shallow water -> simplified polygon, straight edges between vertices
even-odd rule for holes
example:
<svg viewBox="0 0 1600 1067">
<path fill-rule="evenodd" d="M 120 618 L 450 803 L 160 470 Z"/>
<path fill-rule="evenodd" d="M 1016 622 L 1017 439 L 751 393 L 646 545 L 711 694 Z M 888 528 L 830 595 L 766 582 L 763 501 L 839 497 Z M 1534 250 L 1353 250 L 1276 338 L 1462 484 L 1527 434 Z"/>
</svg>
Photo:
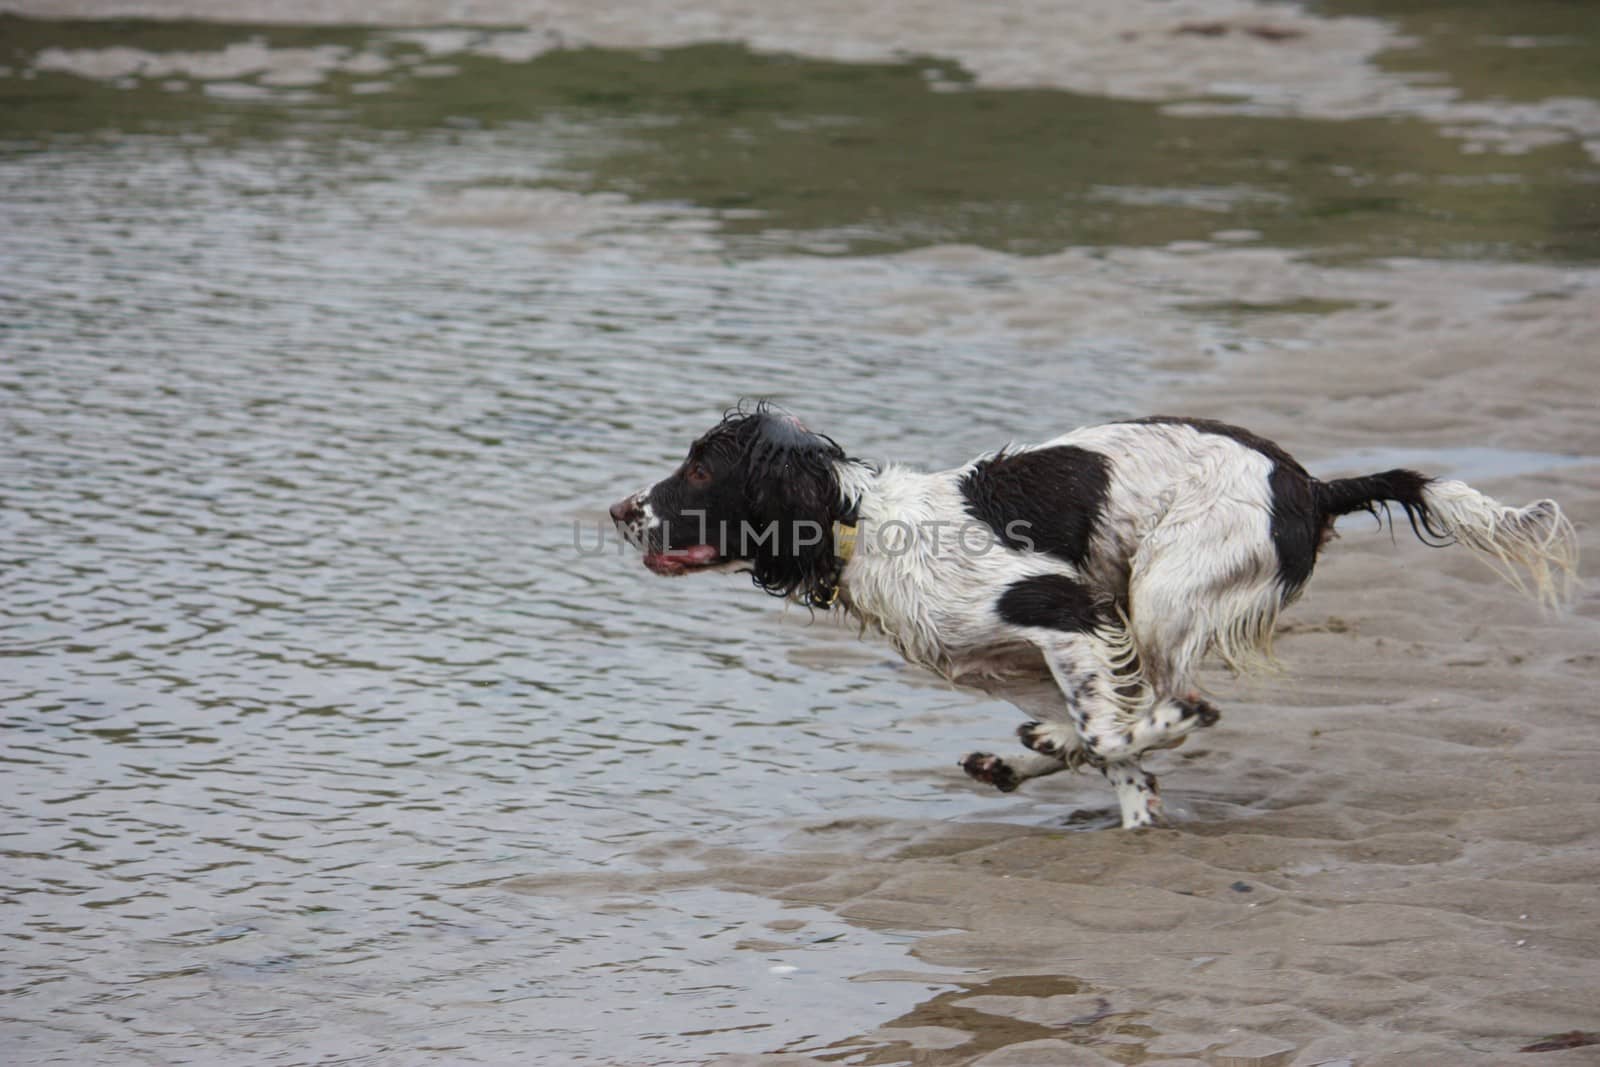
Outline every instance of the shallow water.
<svg viewBox="0 0 1600 1067">
<path fill-rule="evenodd" d="M 955 756 L 1004 736 L 1013 714 L 929 684 L 878 646 L 756 594 L 737 576 L 669 583 L 650 578 L 604 529 L 604 505 L 669 468 L 689 438 L 741 396 L 773 396 L 861 454 L 942 463 L 1128 410 L 1131 398 L 1253 343 L 1248 321 L 1202 315 L 1159 274 L 1092 252 L 1062 300 L 1086 325 L 1044 341 L 1004 255 L 860 256 L 955 242 L 1014 253 L 1206 239 L 1282 243 L 1334 258 L 1390 253 L 1596 259 L 1595 162 L 1571 142 L 1510 156 L 1469 155 L 1419 121 L 1177 118 L 1147 104 L 971 89 L 948 62 L 849 67 L 710 46 L 665 53 L 567 52 L 528 61 L 477 54 L 496 42 L 317 28 L 7 22 L 0 182 L 3 462 L 4 949 L 10 981 L 3 1046 L 19 1061 L 343 1057 L 365 1062 L 698 1062 L 711 1052 L 821 1046 L 933 1004 L 962 978 L 913 961 L 906 932 L 703 886 L 605 896 L 549 890 L 563 875 L 669 870 L 689 845 L 774 850 L 796 829 L 853 817 L 1000 818 L 1067 826 L 1071 802 L 1106 803 L 1091 781 L 1040 798 L 984 796 L 952 773 Z M 1274 310 L 1325 315 L 1348 307 L 1311 296 Z"/>
</svg>

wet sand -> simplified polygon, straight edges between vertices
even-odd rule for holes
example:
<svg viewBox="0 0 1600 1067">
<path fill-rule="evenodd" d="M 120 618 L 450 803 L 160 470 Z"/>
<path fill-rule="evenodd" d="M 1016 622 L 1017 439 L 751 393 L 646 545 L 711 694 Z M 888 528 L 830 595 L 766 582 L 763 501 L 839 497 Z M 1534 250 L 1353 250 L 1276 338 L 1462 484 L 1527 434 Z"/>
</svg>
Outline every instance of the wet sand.
<svg viewBox="0 0 1600 1067">
<path fill-rule="evenodd" d="M 1546 1035 L 1600 1028 L 1600 722 L 1592 696 L 1600 651 L 1600 598 L 1582 593 L 1568 616 L 1546 618 L 1461 551 L 1431 550 L 1356 517 L 1344 520 L 1303 601 L 1289 612 L 1276 648 L 1286 673 L 1247 681 L 1213 676 L 1222 723 L 1155 762 L 1175 827 L 1135 833 L 1109 829 L 1111 794 L 1096 777 L 1054 778 L 1027 787 L 1027 809 L 997 796 L 992 820 L 852 816 L 774 820 L 784 846 L 769 852 L 658 838 L 628 861 L 647 873 L 514 875 L 500 889 L 591 906 L 695 886 L 828 910 L 859 928 L 919 931 L 911 952 L 928 970 L 863 972 L 834 995 L 866 997 L 874 980 L 927 981 L 928 999 L 871 1031 L 759 1055 L 715 1058 L 716 1035 L 703 1037 L 708 1060 L 722 1064 L 912 1063 L 987 1065 L 1141 1063 L 1237 1065 L 1503 1064 Z M 1512 504 L 1553 495 L 1576 521 L 1591 559 L 1600 512 L 1600 273 L 1544 266 L 1401 263 L 1344 268 L 1308 266 L 1285 253 L 1217 244 L 1109 254 L 1121 274 L 1113 307 L 1071 288 L 1089 267 L 1080 252 L 1020 261 L 960 247 L 910 253 L 903 259 L 961 272 L 1002 260 L 1018 282 L 1003 295 L 939 285 L 881 293 L 873 329 L 1004 331 L 1055 338 L 1092 332 L 1097 317 L 1169 344 L 1173 357 L 1155 382 L 1128 382 L 1129 409 L 1222 417 L 1279 440 L 1317 474 L 1363 473 L 1424 455 Z M 719 36 L 851 59 L 913 50 L 955 55 L 996 85 L 1044 81 L 1026 15 L 1003 31 L 906 11 L 878 28 L 815 15 L 827 41 L 785 27 L 779 5 L 759 17 L 731 10 L 682 20 L 662 14 L 617 17 L 613 32 L 594 11 L 551 7 L 539 26 L 603 43 L 646 44 Z M 1191 18 L 1264 17 L 1326 35 L 1333 44 L 1259 69 L 1258 92 L 1315 112 L 1387 89 L 1361 62 L 1383 44 L 1384 30 L 1361 19 L 1327 23 L 1281 9 L 1193 3 Z M 1162 96 L 1216 78 L 1185 59 L 1191 41 L 1166 37 L 1154 68 L 1131 62 L 1072 88 Z M 797 657 L 815 643 L 818 670 L 850 672 L 859 662 L 843 635 L 795 634 Z M 1185 349 L 1185 331 L 1221 319 L 1252 342 L 1216 357 Z M 219 4 L 48 4 L 87 10 L 209 11 Z M 952 753 L 933 751 L 924 772 L 966 791 Z M 752 928 L 743 948 L 758 953 L 790 941 L 770 923 Z M 1528 1055 L 1539 1065 L 1597 1062 L 1589 1048 Z M 1226 47 L 1289 57 L 1278 45 L 1231 35 Z M 1334 313 L 1294 313 L 1296 301 L 1347 301 Z M 463 9 L 465 18 L 516 22 L 497 7 Z M 901 433 L 902 460 L 933 444 Z M 1141 31 L 1113 20 L 1095 42 Z M 929 701 L 948 708 L 954 699 L 930 686 Z M 968 31 L 993 53 L 960 46 Z"/>
</svg>

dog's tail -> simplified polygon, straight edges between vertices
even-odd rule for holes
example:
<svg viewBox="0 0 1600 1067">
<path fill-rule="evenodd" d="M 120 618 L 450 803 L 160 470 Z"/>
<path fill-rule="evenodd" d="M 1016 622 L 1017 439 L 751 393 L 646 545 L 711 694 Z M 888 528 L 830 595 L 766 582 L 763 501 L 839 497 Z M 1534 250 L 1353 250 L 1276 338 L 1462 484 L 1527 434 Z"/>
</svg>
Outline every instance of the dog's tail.
<svg viewBox="0 0 1600 1067">
<path fill-rule="evenodd" d="M 1575 528 L 1554 500 L 1544 499 L 1522 508 L 1507 507 L 1460 481 L 1432 479 L 1411 470 L 1398 469 L 1372 475 L 1314 483 L 1318 507 L 1326 522 L 1361 509 L 1376 514 L 1389 502 L 1400 504 L 1420 541 L 1436 546 L 1458 543 L 1470 549 L 1513 586 L 1544 605 L 1558 610 L 1570 601 L 1576 587 L 1579 544 Z"/>
</svg>

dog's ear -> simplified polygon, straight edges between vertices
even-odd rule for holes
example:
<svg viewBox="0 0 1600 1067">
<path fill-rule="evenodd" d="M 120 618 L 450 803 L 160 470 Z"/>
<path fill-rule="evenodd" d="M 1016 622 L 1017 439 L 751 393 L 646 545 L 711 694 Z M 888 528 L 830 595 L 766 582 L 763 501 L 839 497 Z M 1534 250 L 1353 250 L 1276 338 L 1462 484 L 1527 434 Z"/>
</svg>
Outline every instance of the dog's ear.
<svg viewBox="0 0 1600 1067">
<path fill-rule="evenodd" d="M 840 489 L 835 465 L 846 457 L 842 449 L 829 438 L 809 431 L 796 417 L 768 409 L 757 413 L 758 424 L 747 455 L 747 492 L 754 514 L 764 523 L 776 523 L 776 536 L 764 547 L 753 565 L 754 582 L 770 593 L 781 596 L 800 595 L 804 601 L 818 603 L 829 601 L 837 581 L 838 567 L 832 547 L 832 523 L 839 517 Z"/>
<path fill-rule="evenodd" d="M 832 523 L 840 495 L 835 465 L 845 458 L 843 450 L 830 439 L 810 431 L 795 417 L 786 413 L 766 412 L 761 415 L 747 455 L 750 498 L 760 512 L 775 518 L 808 519 Z"/>
</svg>

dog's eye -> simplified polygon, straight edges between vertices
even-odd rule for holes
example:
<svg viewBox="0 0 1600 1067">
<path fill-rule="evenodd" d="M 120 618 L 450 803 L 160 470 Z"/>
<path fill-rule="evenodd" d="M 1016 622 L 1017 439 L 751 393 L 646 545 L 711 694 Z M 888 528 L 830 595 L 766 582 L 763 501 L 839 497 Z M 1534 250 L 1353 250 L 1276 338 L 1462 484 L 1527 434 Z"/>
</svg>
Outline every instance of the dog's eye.
<svg viewBox="0 0 1600 1067">
<path fill-rule="evenodd" d="M 703 463 L 693 462 L 689 466 L 685 475 L 690 483 L 696 485 L 706 485 L 713 479 L 710 471 Z"/>
</svg>

